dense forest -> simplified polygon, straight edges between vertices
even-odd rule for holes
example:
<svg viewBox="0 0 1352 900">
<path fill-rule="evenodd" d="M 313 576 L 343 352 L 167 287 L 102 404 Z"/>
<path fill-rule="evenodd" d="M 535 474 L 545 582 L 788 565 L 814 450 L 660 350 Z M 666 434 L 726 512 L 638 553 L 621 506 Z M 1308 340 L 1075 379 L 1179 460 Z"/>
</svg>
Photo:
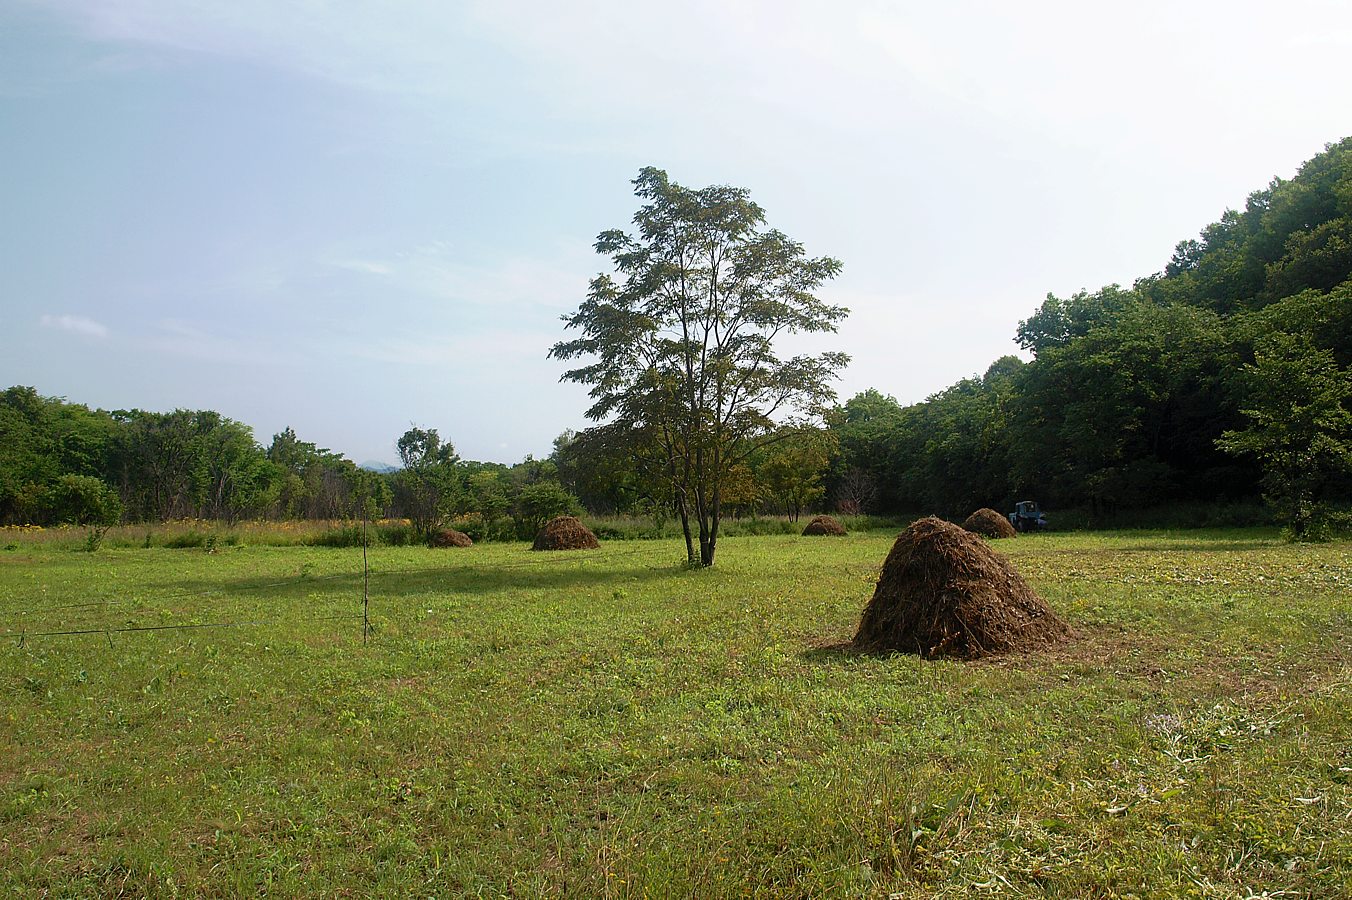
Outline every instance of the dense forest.
<svg viewBox="0 0 1352 900">
<path fill-rule="evenodd" d="M 830 423 L 840 448 L 832 463 L 832 488 L 838 495 L 872 497 L 881 508 L 927 509 L 958 516 L 984 504 L 1002 508 L 1024 494 L 1058 507 L 1082 507 L 1102 513 L 1189 500 L 1222 501 L 1266 494 L 1281 519 L 1299 529 L 1318 503 L 1352 499 L 1347 471 L 1352 440 L 1352 199 L 1352 139 L 1345 139 L 1305 164 L 1296 177 L 1251 194 L 1242 211 L 1229 210 L 1197 238 L 1181 242 L 1162 273 L 1141 278 L 1128 290 L 1115 285 L 1065 298 L 1051 296 L 1018 328 L 1017 342 L 1034 357 L 1029 363 L 1010 355 L 921 403 L 905 407 L 871 390 L 846 402 Z"/>
<path fill-rule="evenodd" d="M 851 513 L 923 510 L 957 517 L 981 506 L 1005 507 L 1027 495 L 1055 507 L 1078 507 L 1099 515 L 1184 501 L 1268 500 L 1277 518 L 1298 534 L 1322 527 L 1326 511 L 1352 498 L 1352 143 L 1352 137 L 1327 147 L 1290 181 L 1276 180 L 1178 248 L 1161 273 L 1065 298 L 1050 296 L 1018 329 L 1016 339 L 1032 360 L 1009 356 L 922 402 L 907 406 L 871 390 L 836 407 L 818 431 L 787 433 L 725 476 L 724 498 L 734 513 L 780 512 L 793 516 L 820 504 Z M 397 441 L 403 467 L 395 473 L 372 473 L 285 430 L 263 447 L 247 426 L 210 411 L 101 411 L 41 395 L 32 387 L 13 387 L 0 394 L 0 523 L 80 523 L 198 518 L 345 518 L 367 513 L 408 517 L 420 531 L 450 519 L 481 537 L 527 536 L 545 516 L 582 507 L 595 513 L 664 516 L 670 505 L 640 446 L 607 443 L 605 429 L 559 435 L 551 457 L 510 466 L 461 460 L 435 430 L 411 429 Z"/>
</svg>

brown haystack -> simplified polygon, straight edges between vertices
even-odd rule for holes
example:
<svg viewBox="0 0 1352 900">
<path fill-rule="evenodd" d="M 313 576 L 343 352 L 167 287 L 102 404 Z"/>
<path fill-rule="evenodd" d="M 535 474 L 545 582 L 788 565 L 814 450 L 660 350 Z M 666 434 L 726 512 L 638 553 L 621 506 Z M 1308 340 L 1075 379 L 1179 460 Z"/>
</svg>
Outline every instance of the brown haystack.
<svg viewBox="0 0 1352 900">
<path fill-rule="evenodd" d="M 976 658 L 994 654 L 1032 651 L 1059 642 L 1069 635 L 1068 627 L 1022 578 L 1008 561 L 979 537 L 943 520 L 931 517 L 913 522 L 897 539 L 884 564 L 875 592 L 864 612 L 854 642 L 855 647 L 872 652 L 896 650 L 932 657 Z"/>
<path fill-rule="evenodd" d="M 599 543 L 595 535 L 574 516 L 562 515 L 549 520 L 538 532 L 533 545 L 532 550 L 562 550 L 595 549 L 599 547 Z"/>
<path fill-rule="evenodd" d="M 1010 538 L 1017 537 L 1018 533 L 1006 517 L 993 509 L 987 508 L 981 508 L 972 513 L 963 523 L 962 527 L 970 532 L 994 539 Z"/>
<path fill-rule="evenodd" d="M 836 519 L 828 515 L 817 515 L 805 527 L 802 533 L 805 536 L 811 535 L 824 536 L 842 536 L 847 534 L 846 528 Z"/>
<path fill-rule="evenodd" d="M 471 547 L 473 542 L 469 536 L 462 532 L 452 529 L 445 529 L 432 533 L 428 544 L 433 548 L 464 548 Z"/>
</svg>

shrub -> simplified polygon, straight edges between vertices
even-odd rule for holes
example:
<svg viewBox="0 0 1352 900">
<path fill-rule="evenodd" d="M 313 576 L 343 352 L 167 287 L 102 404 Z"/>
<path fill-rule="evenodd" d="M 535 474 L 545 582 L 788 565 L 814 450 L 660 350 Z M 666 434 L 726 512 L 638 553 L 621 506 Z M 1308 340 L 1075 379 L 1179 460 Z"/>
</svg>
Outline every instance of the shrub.
<svg viewBox="0 0 1352 900">
<path fill-rule="evenodd" d="M 164 547 L 172 549 L 192 549 L 201 548 L 206 545 L 206 535 L 194 529 L 172 536 L 165 540 Z"/>
<path fill-rule="evenodd" d="M 374 546 L 381 543 L 378 527 L 368 524 L 364 529 L 361 523 L 341 525 L 312 535 L 304 540 L 305 545 L 339 548 L 362 547 L 364 532 L 367 546 Z"/>
<path fill-rule="evenodd" d="M 581 505 L 577 498 L 556 482 L 545 481 L 525 486 L 517 497 L 514 514 L 517 536 L 524 540 L 533 539 L 546 522 L 559 516 L 575 516 L 581 513 Z"/>
<path fill-rule="evenodd" d="M 388 546 L 408 546 L 418 543 L 417 532 L 411 524 L 403 522 L 385 522 L 374 525 L 374 530 L 380 544 Z"/>
</svg>

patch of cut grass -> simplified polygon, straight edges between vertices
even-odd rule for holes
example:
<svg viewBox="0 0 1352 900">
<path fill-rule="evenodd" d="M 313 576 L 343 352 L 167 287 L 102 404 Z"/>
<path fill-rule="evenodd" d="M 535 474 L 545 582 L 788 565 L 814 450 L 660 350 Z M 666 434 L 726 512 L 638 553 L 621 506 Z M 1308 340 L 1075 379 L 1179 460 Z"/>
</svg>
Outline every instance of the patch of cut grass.
<svg viewBox="0 0 1352 900">
<path fill-rule="evenodd" d="M 746 896 L 919 897 L 981 895 L 1147 897 L 1348 896 L 1352 853 L 1352 544 L 1290 547 L 1265 530 L 1037 535 L 997 544 L 1080 634 L 1053 654 L 972 664 L 857 655 L 837 647 L 850 637 L 891 539 L 880 532 L 827 541 L 785 536 L 725 538 L 714 571 L 682 569 L 683 548 L 672 540 L 614 543 L 586 553 L 531 554 L 522 543 L 451 551 L 386 546 L 371 550 L 372 638 L 362 646 L 360 552 L 333 548 L 216 545 L 215 552 L 120 546 L 87 555 L 47 540 L 23 543 L 0 564 L 0 894 L 72 896 Z M 38 637 L 35 632 L 215 623 L 234 627 Z"/>
</svg>

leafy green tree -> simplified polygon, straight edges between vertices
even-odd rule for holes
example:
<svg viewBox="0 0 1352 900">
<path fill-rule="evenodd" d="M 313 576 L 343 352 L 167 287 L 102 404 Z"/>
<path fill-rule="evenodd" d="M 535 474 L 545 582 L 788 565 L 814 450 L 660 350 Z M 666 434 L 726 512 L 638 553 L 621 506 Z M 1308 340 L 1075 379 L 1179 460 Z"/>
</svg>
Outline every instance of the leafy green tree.
<svg viewBox="0 0 1352 900">
<path fill-rule="evenodd" d="M 579 498 L 585 508 L 595 513 L 641 513 L 661 522 L 675 514 L 670 483 L 655 427 L 622 421 L 592 428 L 580 433 L 566 432 L 557 439 L 552 457 L 557 466 L 560 483 Z"/>
<path fill-rule="evenodd" d="M 85 546 L 90 551 L 97 549 L 108 529 L 120 522 L 123 506 L 117 493 L 96 477 L 82 475 L 64 474 L 46 492 L 47 518 L 52 522 L 90 527 Z"/>
<path fill-rule="evenodd" d="M 510 477 L 501 467 L 485 467 L 468 475 L 465 507 L 466 511 L 478 513 L 485 521 L 489 525 L 506 515 L 510 506 L 508 491 L 511 484 Z"/>
<path fill-rule="evenodd" d="M 714 563 L 726 481 L 734 468 L 781 433 L 777 415 L 800 425 L 818 419 L 835 394 L 828 385 L 848 359 L 840 352 L 783 359 L 776 355 L 775 340 L 790 333 L 832 331 L 848 311 L 821 301 L 814 292 L 840 271 L 840 262 L 829 257 L 809 258 L 800 244 L 765 226 L 765 214 L 744 189 L 723 186 L 689 189 L 670 181 L 664 171 L 645 167 L 635 181 L 636 195 L 644 202 L 634 217 L 636 234 L 608 230 L 597 237 L 596 250 L 612 258 L 616 277 L 601 275 L 592 281 L 588 297 L 565 322 L 583 337 L 554 345 L 550 356 L 563 360 L 587 358 L 593 361 L 565 372 L 563 379 L 591 386 L 590 419 L 653 438 L 682 524 L 689 563 L 708 566 Z"/>
<path fill-rule="evenodd" d="M 334 518 L 359 517 L 365 510 L 368 515 L 376 515 L 390 504 L 392 496 L 389 480 L 361 469 L 343 456 L 309 442 L 299 440 L 294 430 L 288 427 L 274 436 L 267 452 L 268 461 L 280 471 L 271 487 L 273 507 L 278 515 L 288 518 Z"/>
<path fill-rule="evenodd" d="M 273 498 L 271 490 L 278 474 L 256 442 L 251 427 L 213 413 L 199 414 L 200 439 L 199 452 L 204 456 L 205 498 L 203 509 L 206 518 L 233 522 L 247 516 L 261 514 Z"/>
<path fill-rule="evenodd" d="M 397 448 L 403 467 L 396 477 L 394 485 L 394 500 L 420 536 L 425 537 L 449 515 L 453 512 L 460 495 L 456 466 L 459 460 L 451 443 L 442 441 L 436 429 L 423 429 L 414 425 L 397 440 Z"/>
<path fill-rule="evenodd" d="M 825 418 L 838 447 L 827 478 L 827 488 L 839 511 L 845 514 L 854 515 L 879 506 L 890 509 L 901 506 L 895 491 L 897 483 L 893 475 L 897 455 L 901 450 L 899 439 L 906 413 L 896 399 L 870 388 L 829 412 Z"/>
<path fill-rule="evenodd" d="M 824 496 L 825 490 L 823 479 L 835 447 L 835 438 L 829 431 L 807 431 L 767 447 L 757 461 L 755 473 L 766 494 L 794 521 L 798 520 L 804 510 Z"/>
<path fill-rule="evenodd" d="M 1084 336 L 1097 326 L 1113 321 L 1134 298 L 1129 292 L 1116 285 L 1109 285 L 1092 294 L 1082 291 L 1065 300 L 1049 293 L 1045 301 L 1031 317 L 1019 324 L 1015 337 L 1022 348 L 1038 354 L 1055 347 L 1064 347 L 1077 338 Z"/>
<path fill-rule="evenodd" d="M 1088 503 L 1095 512 L 1106 512 L 1184 493 L 1189 483 L 1206 483 L 1205 469 L 1224 468 L 1225 460 L 1214 448 L 1218 420 L 1227 422 L 1228 374 L 1235 363 L 1219 317 L 1208 311 L 1180 305 L 1164 306 L 1128 294 L 1114 314 L 1067 341 L 1041 346 L 1036 359 L 1022 371 L 1010 400 L 1008 447 L 1013 489 L 1039 495 L 1045 501 L 1073 504 Z"/>
<path fill-rule="evenodd" d="M 576 498 L 556 482 L 542 481 L 524 486 L 518 494 L 513 505 L 513 515 L 517 528 L 518 537 L 524 540 L 533 538 L 546 521 L 558 515 L 575 515 L 581 512 L 581 505 Z"/>
<path fill-rule="evenodd" d="M 1294 540 L 1322 539 L 1327 533 L 1328 519 L 1327 496 L 1330 486 L 1352 468 L 1352 373 L 1338 368 L 1331 352 L 1315 347 L 1306 335 L 1275 333 L 1263 339 L 1256 347 L 1254 363 L 1243 368 L 1250 389 L 1249 404 L 1243 411 L 1250 421 L 1246 429 L 1226 431 L 1217 444 L 1230 453 L 1255 455 L 1262 465 L 1265 496 Z"/>
<path fill-rule="evenodd" d="M 109 478 L 118 484 L 130 517 L 138 520 L 189 517 L 236 519 L 245 515 L 262 514 L 273 501 L 280 475 L 254 440 L 251 428 L 208 410 L 160 413 L 131 410 L 111 413 L 115 428 L 109 454 Z"/>
<path fill-rule="evenodd" d="M 33 516 L 38 504 L 35 500 L 43 485 L 55 478 L 59 473 L 46 426 L 48 415 L 47 403 L 33 387 L 13 386 L 0 394 L 0 523 L 36 521 Z"/>
</svg>

